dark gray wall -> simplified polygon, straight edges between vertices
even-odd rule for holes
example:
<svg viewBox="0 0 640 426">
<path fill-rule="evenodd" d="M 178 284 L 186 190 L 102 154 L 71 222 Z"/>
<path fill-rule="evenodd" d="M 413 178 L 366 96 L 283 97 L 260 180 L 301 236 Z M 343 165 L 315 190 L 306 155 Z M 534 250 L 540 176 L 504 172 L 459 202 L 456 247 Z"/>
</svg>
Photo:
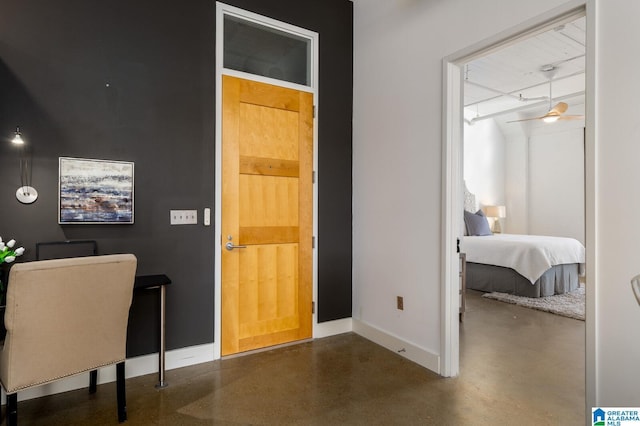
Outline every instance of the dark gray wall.
<svg viewBox="0 0 640 426">
<path fill-rule="evenodd" d="M 203 207 L 214 208 L 215 62 L 215 1 L 121 0 L 115 1 L 59 0 L 0 0 L 0 188 L 0 235 L 6 239 L 12 236 L 28 249 L 23 260 L 33 259 L 36 242 L 71 239 L 97 239 L 100 254 L 132 252 L 139 258 L 138 274 L 167 273 L 175 283 L 167 291 L 167 345 L 168 349 L 213 342 L 214 302 L 214 226 L 169 226 L 169 209 L 198 209 L 201 223 Z M 231 0 L 227 3 L 319 32 L 320 36 L 319 151 L 319 321 L 351 317 L 351 152 L 352 80 L 352 3 L 346 0 L 270 1 Z M 135 225 L 57 225 L 57 177 L 59 156 L 135 161 Z M 130 356 L 157 351 L 156 323 L 158 315 L 156 291 L 136 294 L 131 315 L 128 352 Z M 41 195 L 34 205 L 21 205 L 14 196 L 20 184 L 17 151 L 8 141 L 17 124 L 32 147 L 33 185 Z"/>
</svg>

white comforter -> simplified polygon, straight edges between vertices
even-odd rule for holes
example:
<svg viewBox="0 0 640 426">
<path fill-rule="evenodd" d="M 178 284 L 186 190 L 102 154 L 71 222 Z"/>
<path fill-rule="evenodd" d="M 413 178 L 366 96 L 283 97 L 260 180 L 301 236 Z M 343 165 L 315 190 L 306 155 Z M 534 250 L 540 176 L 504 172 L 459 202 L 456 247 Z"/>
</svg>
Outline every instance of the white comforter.
<svg viewBox="0 0 640 426">
<path fill-rule="evenodd" d="M 578 241 L 571 238 L 529 235 L 501 234 L 495 234 L 490 236 L 464 236 L 461 245 L 461 251 L 466 254 L 466 262 L 480 263 L 512 268 L 533 283 L 540 278 L 545 271 L 556 265 L 577 263 L 581 264 L 581 271 L 585 260 L 585 247 Z"/>
</svg>

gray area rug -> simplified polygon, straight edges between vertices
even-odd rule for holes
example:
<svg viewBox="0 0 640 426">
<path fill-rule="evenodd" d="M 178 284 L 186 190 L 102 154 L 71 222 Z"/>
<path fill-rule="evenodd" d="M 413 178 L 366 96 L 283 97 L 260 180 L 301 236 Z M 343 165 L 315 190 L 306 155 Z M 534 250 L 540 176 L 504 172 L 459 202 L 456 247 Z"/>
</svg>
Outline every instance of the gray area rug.
<svg viewBox="0 0 640 426">
<path fill-rule="evenodd" d="M 533 298 L 510 295 L 510 294 L 496 292 L 483 294 L 482 297 L 518 305 L 584 321 L 585 319 L 585 288 L 581 284 L 580 287 L 572 292 L 558 295 L 537 298 Z"/>
</svg>

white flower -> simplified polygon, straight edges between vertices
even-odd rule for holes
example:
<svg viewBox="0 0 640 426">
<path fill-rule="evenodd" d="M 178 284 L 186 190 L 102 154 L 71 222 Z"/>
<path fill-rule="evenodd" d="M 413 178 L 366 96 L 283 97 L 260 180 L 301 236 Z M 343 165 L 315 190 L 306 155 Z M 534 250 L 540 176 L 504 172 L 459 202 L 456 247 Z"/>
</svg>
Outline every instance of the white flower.
<svg viewBox="0 0 640 426">
<path fill-rule="evenodd" d="M 7 263 L 11 263 L 15 261 L 17 257 L 22 255 L 25 251 L 24 247 L 19 247 L 14 249 L 16 243 L 16 239 L 12 239 L 5 243 L 0 239 L 0 264 Z"/>
</svg>

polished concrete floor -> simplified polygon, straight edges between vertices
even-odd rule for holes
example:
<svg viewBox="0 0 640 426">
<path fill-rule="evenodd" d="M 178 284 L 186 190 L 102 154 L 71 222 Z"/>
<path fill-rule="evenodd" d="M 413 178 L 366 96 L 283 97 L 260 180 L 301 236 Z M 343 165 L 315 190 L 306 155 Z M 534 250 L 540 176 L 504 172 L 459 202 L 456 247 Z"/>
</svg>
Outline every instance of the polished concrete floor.
<svg viewBox="0 0 640 426">
<path fill-rule="evenodd" d="M 128 425 L 503 425 L 584 425 L 584 322 L 481 298 L 478 293 L 469 291 L 468 310 L 461 328 L 461 375 L 457 378 L 443 378 L 357 335 L 350 333 L 251 355 L 167 371 L 168 388 L 156 390 L 157 374 L 127 380 Z M 116 424 L 115 384 L 99 385 L 97 394 L 90 397 L 85 389 L 19 403 L 19 424 L 24 425 L 89 425 Z"/>
</svg>

